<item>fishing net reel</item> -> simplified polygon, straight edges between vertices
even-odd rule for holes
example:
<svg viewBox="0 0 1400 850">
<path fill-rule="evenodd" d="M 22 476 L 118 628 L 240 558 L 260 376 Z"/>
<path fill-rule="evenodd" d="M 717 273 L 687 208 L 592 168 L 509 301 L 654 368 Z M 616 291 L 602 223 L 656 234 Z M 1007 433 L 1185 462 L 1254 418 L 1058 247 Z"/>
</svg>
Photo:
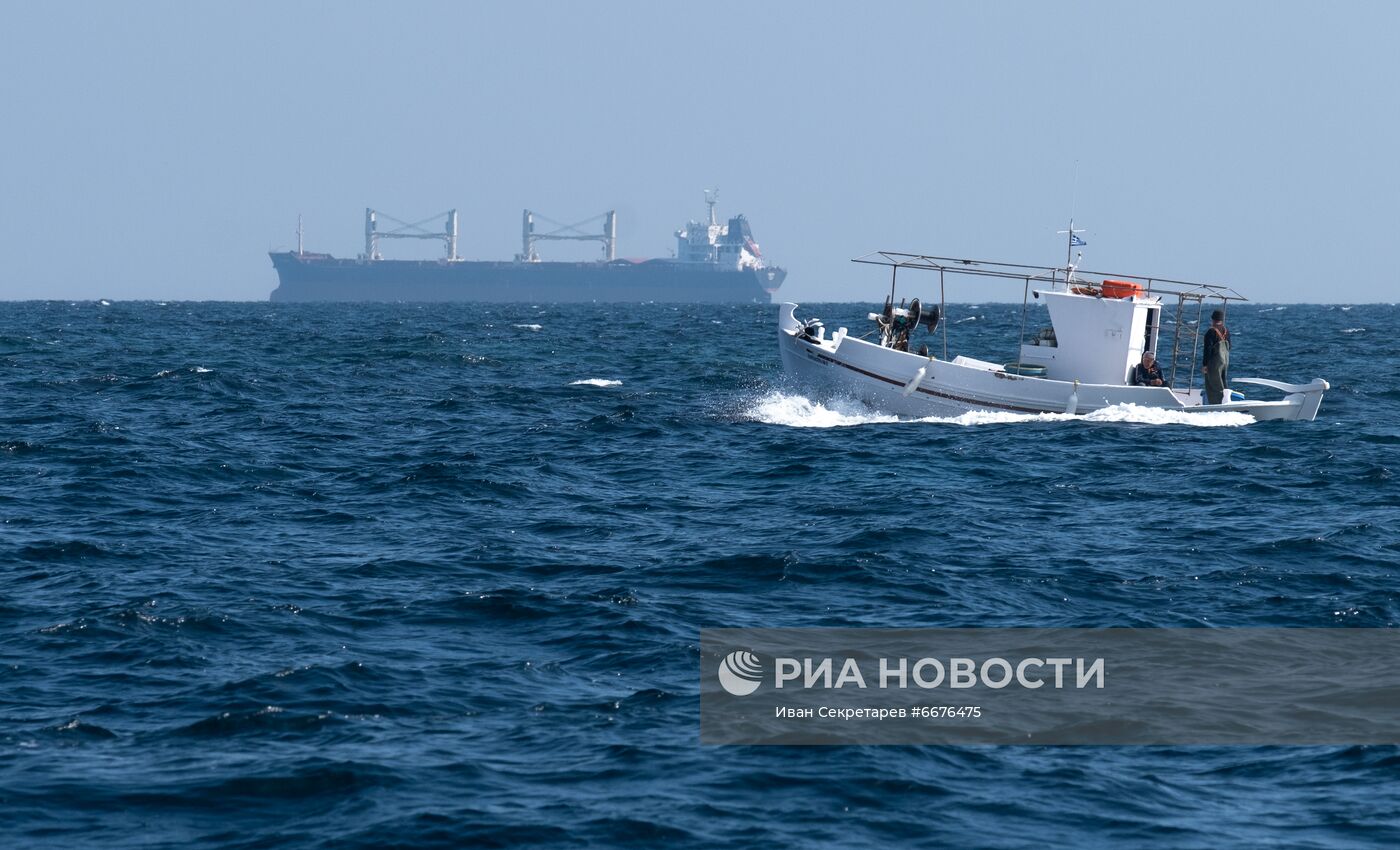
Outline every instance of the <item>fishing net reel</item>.
<svg viewBox="0 0 1400 850">
<path fill-rule="evenodd" d="M 870 314 L 870 318 L 876 321 L 881 330 L 882 345 L 902 351 L 909 351 L 909 335 L 922 323 L 932 335 L 941 318 L 939 307 L 935 305 L 925 309 L 917 297 L 906 305 L 904 301 L 897 307 L 893 305 L 892 298 L 887 297 L 883 310 L 878 314 Z"/>
</svg>

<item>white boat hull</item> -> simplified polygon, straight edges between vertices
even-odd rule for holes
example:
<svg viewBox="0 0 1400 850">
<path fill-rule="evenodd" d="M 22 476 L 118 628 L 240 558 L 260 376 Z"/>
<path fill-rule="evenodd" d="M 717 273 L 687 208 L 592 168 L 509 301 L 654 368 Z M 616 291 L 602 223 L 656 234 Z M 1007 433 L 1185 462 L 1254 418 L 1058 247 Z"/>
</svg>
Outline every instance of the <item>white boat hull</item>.
<svg viewBox="0 0 1400 850">
<path fill-rule="evenodd" d="M 818 341 L 802 336 L 802 323 L 795 318 L 796 303 L 784 303 L 780 308 L 778 333 L 780 353 L 785 371 L 802 383 L 859 400 L 878 410 L 904 417 L 956 416 L 969 411 L 984 410 L 1033 414 L 1073 412 L 1081 415 L 1112 406 L 1128 404 L 1188 412 L 1241 412 L 1260 420 L 1313 420 L 1328 384 L 1319 378 L 1306 385 L 1293 385 L 1260 379 L 1236 378 L 1231 383 L 1258 384 L 1285 392 L 1284 399 L 1272 401 L 1239 401 L 1216 405 L 1203 405 L 1199 390 L 1178 393 L 1170 388 L 1079 383 L 1009 374 L 1001 365 L 960 357 L 945 361 L 885 347 L 838 333 Z"/>
</svg>

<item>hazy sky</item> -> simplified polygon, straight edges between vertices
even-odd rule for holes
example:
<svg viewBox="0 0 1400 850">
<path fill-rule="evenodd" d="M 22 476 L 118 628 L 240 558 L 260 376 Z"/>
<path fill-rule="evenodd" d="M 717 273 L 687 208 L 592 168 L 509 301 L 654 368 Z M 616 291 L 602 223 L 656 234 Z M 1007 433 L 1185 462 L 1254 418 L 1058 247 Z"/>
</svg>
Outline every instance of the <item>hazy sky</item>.
<svg viewBox="0 0 1400 850">
<path fill-rule="evenodd" d="M 1396 301 L 1400 289 L 1394 252 L 1400 233 L 1400 4 L 1098 3 L 599 2 L 582 3 L 6 3 L 0 39 L 0 234 L 0 298 L 265 299 L 277 281 L 265 251 L 294 245 L 297 213 L 304 215 L 307 249 L 352 256 L 361 250 L 366 205 L 412 220 L 457 207 L 466 258 L 508 259 L 518 251 L 521 208 L 571 221 L 616 208 L 622 256 L 669 256 L 676 227 L 703 213 L 702 188 L 719 186 L 722 213 L 747 213 L 766 256 L 790 270 L 781 296 L 801 301 L 879 299 L 887 279 L 848 260 L 877 248 L 1048 264 L 1064 261 L 1061 230 L 1072 211 L 1086 232 L 1085 268 L 1229 282 L 1257 301 Z M 544 244 L 545 258 L 593 257 L 596 246 Z M 388 256 L 413 256 L 430 248 L 388 242 Z"/>
</svg>

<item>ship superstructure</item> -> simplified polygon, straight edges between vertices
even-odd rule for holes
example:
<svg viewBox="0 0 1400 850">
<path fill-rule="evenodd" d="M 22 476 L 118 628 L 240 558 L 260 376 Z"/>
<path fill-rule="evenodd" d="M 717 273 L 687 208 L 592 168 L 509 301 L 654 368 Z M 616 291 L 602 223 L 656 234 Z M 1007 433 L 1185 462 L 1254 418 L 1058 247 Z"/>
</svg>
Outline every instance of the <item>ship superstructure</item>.
<svg viewBox="0 0 1400 850">
<path fill-rule="evenodd" d="M 764 269 L 766 265 L 746 218 L 742 215 L 735 216 L 722 225 L 718 223 L 716 212 L 718 190 L 706 190 L 706 202 L 708 209 L 708 223 L 691 221 L 675 234 L 678 242 L 677 259 L 683 262 L 708 263 L 735 269 Z"/>
</svg>

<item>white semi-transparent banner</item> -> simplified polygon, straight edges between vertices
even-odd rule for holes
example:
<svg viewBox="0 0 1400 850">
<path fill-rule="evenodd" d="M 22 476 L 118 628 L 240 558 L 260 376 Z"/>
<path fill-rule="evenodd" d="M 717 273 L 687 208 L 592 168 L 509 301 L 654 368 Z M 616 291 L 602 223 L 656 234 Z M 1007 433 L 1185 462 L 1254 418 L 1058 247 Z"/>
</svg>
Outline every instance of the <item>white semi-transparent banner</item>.
<svg viewBox="0 0 1400 850">
<path fill-rule="evenodd" d="M 838 744 L 1335 745 L 1400 743 L 1400 629 L 1187 628 L 1183 629 L 983 629 L 703 629 L 701 633 L 701 742 L 707 744 L 833 745 Z"/>
</svg>

